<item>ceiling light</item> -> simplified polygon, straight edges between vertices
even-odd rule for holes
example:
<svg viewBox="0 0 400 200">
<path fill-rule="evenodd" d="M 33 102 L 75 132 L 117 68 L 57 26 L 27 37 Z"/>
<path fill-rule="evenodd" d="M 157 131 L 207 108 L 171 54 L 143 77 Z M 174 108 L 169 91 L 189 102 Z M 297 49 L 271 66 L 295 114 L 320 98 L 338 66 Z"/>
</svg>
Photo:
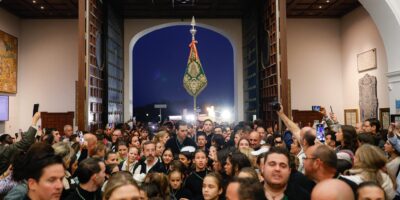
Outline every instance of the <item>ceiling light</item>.
<svg viewBox="0 0 400 200">
<path fill-rule="evenodd" d="M 35 4 L 36 2 L 36 0 L 34 0 L 31 2 Z"/>
<path fill-rule="evenodd" d="M 330 0 L 326 0 L 326 3 L 330 3 Z"/>
<path fill-rule="evenodd" d="M 45 6 L 40 6 L 40 10 L 41 8 L 43 11 L 44 7 Z"/>
<path fill-rule="evenodd" d="M 321 5 L 317 8 L 322 9 L 322 6 Z"/>
</svg>

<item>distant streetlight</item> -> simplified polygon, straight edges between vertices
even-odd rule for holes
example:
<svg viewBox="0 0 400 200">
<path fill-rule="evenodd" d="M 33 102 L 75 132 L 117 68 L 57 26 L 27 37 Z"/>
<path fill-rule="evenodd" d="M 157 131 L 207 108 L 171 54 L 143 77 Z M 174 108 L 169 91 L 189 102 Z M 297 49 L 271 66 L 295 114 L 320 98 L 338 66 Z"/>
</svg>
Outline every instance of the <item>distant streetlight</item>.
<svg viewBox="0 0 400 200">
<path fill-rule="evenodd" d="M 147 112 L 146 114 L 147 118 L 149 115 Z"/>
</svg>

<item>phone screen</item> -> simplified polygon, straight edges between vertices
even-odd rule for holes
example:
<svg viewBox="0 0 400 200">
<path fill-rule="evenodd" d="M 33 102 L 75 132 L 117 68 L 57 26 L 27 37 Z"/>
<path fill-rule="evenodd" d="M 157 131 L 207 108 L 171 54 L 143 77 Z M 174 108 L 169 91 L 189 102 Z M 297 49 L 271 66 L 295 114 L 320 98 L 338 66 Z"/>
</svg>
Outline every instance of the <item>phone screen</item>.
<svg viewBox="0 0 400 200">
<path fill-rule="evenodd" d="M 316 111 L 319 112 L 320 110 L 320 106 L 312 106 L 312 111 Z"/>
<path fill-rule="evenodd" d="M 324 125 L 322 124 L 317 124 L 316 127 L 316 131 L 317 139 L 322 142 L 326 141 L 325 140 Z"/>
</svg>

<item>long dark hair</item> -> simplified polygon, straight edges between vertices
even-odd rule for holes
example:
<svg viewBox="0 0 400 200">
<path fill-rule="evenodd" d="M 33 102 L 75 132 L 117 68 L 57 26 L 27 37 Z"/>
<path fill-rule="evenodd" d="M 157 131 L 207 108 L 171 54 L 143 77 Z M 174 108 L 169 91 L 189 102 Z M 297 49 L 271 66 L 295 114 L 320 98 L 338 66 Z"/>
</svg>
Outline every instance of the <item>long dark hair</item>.
<svg viewBox="0 0 400 200">
<path fill-rule="evenodd" d="M 356 149 L 356 140 L 357 136 L 356 131 L 354 127 L 350 125 L 341 125 L 341 129 L 343 134 L 343 142 L 342 149 L 346 149 L 350 150 L 354 153 Z"/>
</svg>

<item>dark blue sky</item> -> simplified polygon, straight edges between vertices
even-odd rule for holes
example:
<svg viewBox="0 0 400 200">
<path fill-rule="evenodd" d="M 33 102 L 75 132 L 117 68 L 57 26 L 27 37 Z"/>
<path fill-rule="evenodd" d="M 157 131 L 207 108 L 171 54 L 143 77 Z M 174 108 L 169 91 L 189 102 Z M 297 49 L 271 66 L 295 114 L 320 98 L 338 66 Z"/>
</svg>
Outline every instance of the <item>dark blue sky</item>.
<svg viewBox="0 0 400 200">
<path fill-rule="evenodd" d="M 183 86 L 183 75 L 187 66 L 187 62 L 189 54 L 189 44 L 191 41 L 190 26 L 173 26 L 154 31 L 140 38 L 133 48 L 133 107 L 142 106 L 153 103 L 163 103 L 167 101 L 174 102 L 190 102 L 186 105 L 189 109 L 193 107 L 193 97 L 188 94 Z M 197 42 L 197 47 L 201 63 L 208 80 L 208 85 L 197 98 L 198 107 L 207 104 L 233 107 L 234 101 L 234 85 L 233 50 L 231 44 L 225 37 L 214 31 L 196 26 L 197 31 L 196 38 Z"/>
</svg>

